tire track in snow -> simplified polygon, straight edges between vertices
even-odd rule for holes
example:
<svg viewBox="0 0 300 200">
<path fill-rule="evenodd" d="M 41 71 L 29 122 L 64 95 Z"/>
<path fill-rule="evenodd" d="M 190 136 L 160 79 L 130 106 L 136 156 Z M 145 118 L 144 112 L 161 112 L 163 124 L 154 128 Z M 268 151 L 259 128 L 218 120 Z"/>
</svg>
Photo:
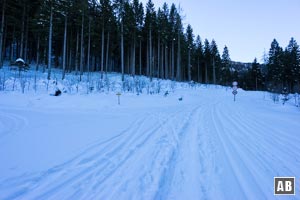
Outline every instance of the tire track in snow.
<svg viewBox="0 0 300 200">
<path fill-rule="evenodd" d="M 215 100 L 211 100 L 209 104 L 202 110 L 199 117 L 197 141 L 198 141 L 199 158 L 200 166 L 200 176 L 201 176 L 199 188 L 201 189 L 201 195 L 198 199 L 221 199 L 222 195 L 217 188 L 220 181 L 221 174 L 220 169 L 217 162 L 218 160 L 218 154 L 220 154 L 218 147 L 219 145 L 216 139 L 216 133 L 212 130 L 212 126 L 210 121 L 208 120 L 208 116 L 210 116 L 212 107 L 219 103 Z"/>
<path fill-rule="evenodd" d="M 244 149 L 239 146 L 237 139 L 232 133 L 233 128 L 232 127 L 233 124 L 230 122 L 228 114 L 229 112 L 224 111 L 224 104 L 222 107 L 218 106 L 214 108 L 214 112 L 216 115 L 213 120 L 222 128 L 223 132 L 217 132 L 221 142 L 225 148 L 224 149 L 231 165 L 239 185 L 240 184 L 244 194 L 244 196 L 251 199 L 266 198 L 263 191 L 259 186 L 258 180 L 253 172 L 252 164 L 250 160 L 248 160 L 248 155 L 244 153 Z M 240 130 L 239 134 L 244 134 L 244 130 Z M 244 124 L 241 120 L 239 124 Z M 231 126 L 229 130 L 228 126 Z"/>
<path fill-rule="evenodd" d="M 261 145 L 256 134 L 252 132 L 257 131 L 251 127 L 251 128 L 246 124 L 249 123 L 253 124 L 251 120 L 243 120 L 243 122 L 239 116 L 234 114 L 230 117 L 226 117 L 226 119 L 231 126 L 235 133 L 231 132 L 229 138 L 235 141 L 235 148 L 240 150 L 238 152 L 243 159 L 247 161 L 247 166 L 250 171 L 251 169 L 251 174 L 253 178 L 255 178 L 257 183 L 260 183 L 255 186 L 261 185 L 262 182 L 264 186 L 270 184 L 269 177 L 261 177 L 261 171 L 267 172 L 271 170 L 271 163 L 268 163 L 266 157 L 269 157 L 265 154 L 268 152 L 265 144 Z M 272 194 L 274 190 L 269 190 L 270 194 Z M 260 190 L 266 192 L 261 187 Z"/>
<path fill-rule="evenodd" d="M 152 130 L 152 137 L 147 140 L 135 155 L 131 157 L 117 173 L 103 184 L 102 189 L 95 193 L 94 196 L 84 196 L 87 198 L 130 199 L 154 199 L 153 195 L 159 188 L 159 181 L 166 169 L 171 169 L 169 163 L 170 159 L 174 157 L 174 152 L 177 147 L 177 144 L 172 133 L 173 129 L 166 131 L 165 128 L 171 124 L 181 115 L 185 109 L 183 108 L 178 111 L 174 114 L 168 115 L 162 119 L 158 115 L 158 127 Z M 117 181 L 114 177 L 120 177 Z M 129 175 L 134 173 L 133 177 Z M 98 183 L 97 187 L 101 187 Z"/>
<path fill-rule="evenodd" d="M 261 163 L 264 163 L 268 171 L 272 170 L 274 175 L 275 174 L 279 175 L 277 170 L 271 168 L 270 166 L 278 166 L 279 165 L 284 166 L 280 169 L 287 169 L 287 172 L 290 174 L 297 172 L 299 167 L 293 168 L 293 165 L 299 166 L 299 155 L 292 152 L 300 152 L 300 149 L 294 144 L 298 144 L 300 141 L 296 142 L 300 139 L 292 140 L 288 140 L 280 135 L 280 130 L 276 130 L 271 127 L 266 127 L 265 124 L 260 122 L 256 119 L 249 117 L 249 114 L 245 113 L 242 115 L 238 109 L 237 114 L 232 116 L 232 118 L 228 118 L 238 131 L 244 133 L 243 135 L 248 137 L 246 142 L 245 137 L 240 140 L 242 146 L 248 148 L 249 152 L 259 158 L 259 154 L 255 154 L 253 151 L 262 151 L 263 158 L 261 158 Z M 291 167 L 294 169 L 292 173 L 285 165 Z M 288 164 L 285 162 L 292 160 L 293 163 Z M 267 162 L 271 160 L 275 161 L 273 163 Z M 240 122 L 242 118 L 244 122 Z M 250 128 L 249 123 L 251 123 L 251 127 Z M 235 135 L 239 136 L 240 134 Z"/>
<path fill-rule="evenodd" d="M 219 168 L 216 164 L 216 159 L 217 151 L 215 147 L 215 141 L 211 133 L 210 125 L 206 120 L 207 115 L 212 106 L 216 103 L 214 99 L 207 105 L 196 108 L 191 117 L 185 130 L 186 137 L 182 138 L 177 161 L 173 180 L 169 190 L 170 190 L 166 197 L 160 199 L 205 199 L 218 198 L 220 195 L 216 193 L 215 187 L 214 183 L 218 180 Z M 214 178 L 215 182 L 210 181 Z"/>
<path fill-rule="evenodd" d="M 183 109 L 180 109 L 173 113 L 173 114 L 169 115 L 163 119 L 160 120 L 159 116 L 154 116 L 157 122 L 156 123 L 153 127 L 147 131 L 149 132 L 147 136 L 143 142 L 137 146 L 138 148 L 134 151 L 134 155 L 132 155 L 125 160 L 126 162 L 122 163 L 122 169 L 121 166 L 119 171 L 118 169 L 117 175 L 114 174 L 114 176 L 121 176 L 127 172 L 128 168 L 132 167 L 132 162 L 128 161 L 131 160 L 137 165 L 136 161 L 140 161 L 139 159 L 135 159 L 145 152 L 145 148 L 147 151 L 147 146 L 152 145 L 154 140 L 156 140 L 158 136 L 159 137 L 161 133 L 160 131 L 163 125 L 168 123 L 170 121 L 180 113 L 181 113 Z M 111 188 L 115 188 L 115 190 L 121 189 L 119 188 L 124 186 L 121 185 L 127 184 L 126 182 L 120 183 L 118 183 L 119 181 L 116 183 L 110 185 L 109 182 L 111 181 L 107 181 L 108 185 L 104 187 L 104 189 L 102 190 L 108 189 L 108 192 L 111 191 Z M 98 180 L 93 189 L 94 190 L 98 188 L 99 188 L 99 182 Z M 107 194 L 108 193 L 104 192 L 101 193 L 106 194 L 102 197 L 105 198 Z M 149 159 L 148 157 L 144 156 L 143 157 L 144 160 L 146 158 Z M 114 179 L 115 177 L 110 176 L 109 178 Z M 118 191 L 113 193 L 118 194 Z M 100 196 L 103 194 L 99 194 Z M 151 147 L 150 150 L 152 150 Z"/>
<path fill-rule="evenodd" d="M 239 168 L 238 164 L 234 158 L 235 154 L 232 149 L 230 143 L 224 138 L 224 134 L 228 134 L 224 130 L 223 124 L 221 124 L 221 120 L 216 116 L 215 107 L 212 107 L 209 117 L 210 117 L 212 131 L 215 135 L 214 136 L 216 139 L 216 144 L 218 147 L 220 152 L 223 152 L 223 157 L 219 157 L 218 163 L 221 168 L 221 175 L 222 175 L 221 179 L 222 183 L 218 186 L 226 188 L 217 189 L 220 191 L 225 191 L 228 193 L 223 194 L 223 198 L 226 199 L 234 198 L 238 197 L 238 199 L 246 199 L 246 194 L 247 188 L 241 184 L 243 180 L 241 178 L 242 173 L 236 169 Z"/>
<path fill-rule="evenodd" d="M 167 166 L 163 171 L 160 176 L 159 185 L 159 190 L 155 193 L 154 199 L 174 199 L 170 194 L 174 188 L 177 191 L 178 187 L 175 188 L 173 184 L 182 184 L 182 181 L 186 181 L 184 175 L 184 169 L 177 169 L 181 167 L 177 167 L 185 161 L 182 161 L 186 155 L 182 152 L 187 150 L 188 147 L 186 141 L 192 137 L 190 129 L 193 124 L 195 116 L 198 111 L 199 107 L 197 106 L 196 108 L 192 108 L 179 131 L 177 131 L 172 128 L 173 124 L 169 127 L 172 129 L 172 133 L 176 143 L 175 147 L 171 153 L 168 160 L 167 160 L 165 165 Z"/>
<path fill-rule="evenodd" d="M 103 142 L 97 143 L 89 147 L 78 155 L 72 159 L 60 165 L 55 166 L 51 168 L 36 175 L 24 175 L 0 182 L 5 183 L 5 185 L 0 185 L 1 190 L 6 189 L 13 188 L 19 186 L 21 187 L 11 194 L 9 199 L 24 195 L 33 191 L 38 190 L 44 191 L 48 191 L 56 185 L 60 184 L 62 179 L 67 179 L 67 181 L 64 181 L 65 184 L 72 180 L 81 176 L 83 176 L 91 171 L 95 165 L 99 163 L 96 158 L 101 158 L 101 153 L 102 155 L 105 153 L 104 149 L 109 149 L 109 146 L 115 142 L 118 143 L 117 144 L 125 140 L 119 140 L 120 136 L 121 138 L 130 133 L 134 133 L 133 129 L 141 127 L 144 123 L 150 116 L 145 117 L 136 121 L 118 135 L 108 140 Z M 70 173 L 74 173 L 76 170 L 76 174 L 71 177 L 67 177 Z"/>
<path fill-rule="evenodd" d="M 19 115 L 13 114 L 8 112 L 2 113 L 4 112 L 0 112 L 0 139 L 1 139 L 11 134 L 12 134 L 16 133 L 20 131 L 28 124 L 27 120 Z"/>
<path fill-rule="evenodd" d="M 240 107 L 238 107 L 237 114 L 239 116 L 244 118 L 248 118 L 244 121 L 251 121 L 251 128 L 247 123 L 243 123 L 243 126 L 249 130 L 254 129 L 252 130 L 256 130 L 252 132 L 256 135 L 256 137 L 261 139 L 262 140 L 269 141 L 265 143 L 267 144 L 272 143 L 272 145 L 277 145 L 275 146 L 279 147 L 274 150 L 280 149 L 285 150 L 288 156 L 288 152 L 300 152 L 299 144 L 300 142 L 299 134 L 295 135 L 295 136 L 291 134 L 286 130 L 282 130 L 282 128 L 277 126 L 276 130 L 274 126 L 265 126 L 269 123 L 263 123 L 264 119 L 258 120 L 257 116 L 255 117 L 251 117 L 251 115 L 245 112 L 246 111 L 242 112 Z M 267 135 L 266 133 L 272 133 Z M 279 122 L 273 122 L 276 123 L 281 123 Z M 285 145 L 288 144 L 290 145 Z"/>
<path fill-rule="evenodd" d="M 146 141 L 153 135 L 153 130 L 157 130 L 160 125 L 152 127 L 147 130 L 140 130 L 146 120 L 154 116 L 146 116 L 143 120 L 139 120 L 124 133 L 117 137 L 105 143 L 107 145 L 94 145 L 72 160 L 59 166 L 54 167 L 38 175 L 20 180 L 19 177 L 14 180 L 8 180 L 8 186 L 13 187 L 19 185 L 24 185 L 19 189 L 8 197 L 14 198 L 20 196 L 25 196 L 43 198 L 55 197 L 56 195 L 60 196 L 61 192 L 63 193 L 64 188 L 76 187 L 79 192 L 82 183 L 87 184 L 93 179 L 97 179 L 96 183 L 93 184 L 99 185 L 112 175 L 134 154 L 137 149 L 141 148 Z M 71 196 L 69 192 L 66 196 Z M 34 194 L 40 194 L 38 197 Z M 66 197 L 63 194 L 62 197 Z"/>
<path fill-rule="evenodd" d="M 272 177 L 277 176 L 294 176 L 298 174 L 298 170 L 300 166 L 299 160 L 298 149 L 291 148 L 296 141 L 290 140 L 285 140 L 281 138 L 277 131 L 272 131 L 262 123 L 258 123 L 258 119 L 255 120 L 251 118 L 249 113 L 245 113 L 241 114 L 238 107 L 235 114 L 230 117 L 226 117 L 227 121 L 235 128 L 235 133 L 231 133 L 231 138 L 235 138 L 236 148 L 239 148 L 239 153 L 243 159 L 247 164 L 247 166 L 254 178 L 265 195 L 271 197 L 273 196 Z M 285 149 L 282 145 L 286 147 Z M 222 116 L 224 116 L 223 112 Z"/>
</svg>

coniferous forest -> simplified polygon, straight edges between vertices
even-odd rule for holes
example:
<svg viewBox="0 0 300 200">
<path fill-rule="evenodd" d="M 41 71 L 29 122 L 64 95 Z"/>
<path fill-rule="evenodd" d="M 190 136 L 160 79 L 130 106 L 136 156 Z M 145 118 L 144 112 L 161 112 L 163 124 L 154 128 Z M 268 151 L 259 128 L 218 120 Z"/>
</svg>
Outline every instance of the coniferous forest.
<svg viewBox="0 0 300 200">
<path fill-rule="evenodd" d="M 57 68 L 62 70 L 62 80 L 66 73 L 74 72 L 81 77 L 84 72 L 100 72 L 100 79 L 104 78 L 106 72 L 120 72 L 124 80 L 124 74 L 137 75 L 144 75 L 151 78 L 169 79 L 179 81 L 193 81 L 203 83 L 230 85 L 233 80 L 238 81 L 240 87 L 250 90 L 266 90 L 279 93 L 285 90 L 291 93 L 300 92 L 300 52 L 299 47 L 295 39 L 291 38 L 287 47 L 283 49 L 275 39 L 272 41 L 269 52 L 265 54 L 261 65 L 256 58 L 251 64 L 240 63 L 237 68 L 231 59 L 229 49 L 225 46 L 220 54 L 216 41 L 204 39 L 194 33 L 191 25 L 183 25 L 183 19 L 180 9 L 175 4 L 169 5 L 165 3 L 161 8 L 156 8 L 151 0 L 145 6 L 138 0 L 99 0 L 1 0 L 0 57 L 0 68 L 6 63 L 12 63 L 18 58 L 22 58 L 36 70 L 41 69 L 48 74 L 48 79 L 51 79 L 51 69 Z"/>
</svg>

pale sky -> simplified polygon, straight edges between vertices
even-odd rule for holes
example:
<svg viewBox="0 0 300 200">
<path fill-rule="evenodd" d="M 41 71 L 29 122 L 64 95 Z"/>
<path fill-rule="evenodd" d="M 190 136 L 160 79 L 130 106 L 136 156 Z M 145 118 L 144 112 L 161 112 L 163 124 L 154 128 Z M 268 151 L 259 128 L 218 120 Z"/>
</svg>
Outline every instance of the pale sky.
<svg viewBox="0 0 300 200">
<path fill-rule="evenodd" d="M 199 34 L 202 40 L 206 38 L 210 41 L 214 38 L 217 44 L 221 55 L 226 44 L 227 45 L 232 61 L 252 62 L 256 56 L 261 63 L 264 51 L 269 52 L 270 45 L 274 37 L 284 49 L 287 45 L 291 37 L 295 38 L 298 44 L 300 44 L 300 0 L 167 0 L 163 1 L 159 0 L 152 0 L 155 5 L 156 10 L 165 2 L 170 6 L 173 2 L 177 7 L 180 3 L 182 10 L 182 15 L 186 17 L 183 21 L 184 25 L 191 24 L 195 35 Z M 145 6 L 148 0 L 141 0 Z"/>
</svg>

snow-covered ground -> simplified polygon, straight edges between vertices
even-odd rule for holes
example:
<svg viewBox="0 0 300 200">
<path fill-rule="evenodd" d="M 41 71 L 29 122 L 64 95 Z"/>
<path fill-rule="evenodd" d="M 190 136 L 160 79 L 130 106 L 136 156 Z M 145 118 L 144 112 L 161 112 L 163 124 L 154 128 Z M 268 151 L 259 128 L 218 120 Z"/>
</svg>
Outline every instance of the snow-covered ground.
<svg viewBox="0 0 300 200">
<path fill-rule="evenodd" d="M 273 103 L 268 94 L 238 90 L 237 101 L 233 102 L 232 90 L 217 86 L 197 86 L 192 88 L 182 85 L 165 97 L 163 92 L 153 95 L 129 93 L 121 93 L 121 105 L 118 106 L 116 92 L 107 92 L 87 94 L 83 93 L 63 94 L 57 97 L 41 92 L 0 92 L 0 199 L 150 199 L 274 199 L 273 177 L 278 176 L 289 176 L 296 177 L 296 195 L 288 197 L 299 199 L 300 159 L 300 109 L 289 103 L 285 105 Z M 177 100 L 182 97 L 182 101 Z"/>
</svg>

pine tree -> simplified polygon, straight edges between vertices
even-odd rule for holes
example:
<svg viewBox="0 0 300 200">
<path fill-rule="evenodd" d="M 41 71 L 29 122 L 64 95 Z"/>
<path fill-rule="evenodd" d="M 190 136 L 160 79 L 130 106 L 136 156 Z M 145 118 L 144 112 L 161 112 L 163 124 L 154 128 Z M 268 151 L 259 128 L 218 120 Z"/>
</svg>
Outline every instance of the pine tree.
<svg viewBox="0 0 300 200">
<path fill-rule="evenodd" d="M 188 24 L 186 31 L 186 39 L 188 47 L 188 64 L 187 69 L 188 67 L 188 81 L 191 81 L 192 80 L 191 73 L 191 54 L 194 48 L 194 39 L 193 30 L 190 24 Z"/>
<path fill-rule="evenodd" d="M 170 39 L 171 41 L 171 79 L 174 80 L 175 78 L 175 49 L 176 35 L 177 37 L 176 30 L 176 22 L 177 10 L 175 6 L 175 4 L 172 4 L 169 14 L 168 13 L 168 9 L 166 8 L 166 4 L 163 5 L 165 19 L 169 21 L 168 22 L 167 24 L 169 24 L 168 29 L 170 30 L 166 30 L 166 34 L 165 32 L 166 37 Z"/>
<path fill-rule="evenodd" d="M 284 73 L 283 62 L 283 51 L 278 42 L 274 39 L 271 44 L 271 49 L 270 47 L 267 65 L 268 69 L 268 81 L 269 79 L 270 86 L 271 91 L 276 92 L 280 92 L 282 87 L 283 87 L 283 77 Z"/>
<path fill-rule="evenodd" d="M 219 66 L 218 68 L 220 61 L 220 56 L 217 45 L 214 39 L 213 39 L 210 45 L 211 58 L 212 70 L 212 76 L 213 84 L 214 84 L 218 83 L 216 82 L 217 78 L 217 74 L 219 74 Z"/>
<path fill-rule="evenodd" d="M 80 37 L 81 35 L 80 44 L 80 82 L 82 79 L 84 63 L 84 36 L 85 14 L 86 10 L 85 12 L 85 6 L 86 6 L 83 1 L 83 9 L 81 11 L 81 32 Z"/>
<path fill-rule="evenodd" d="M 136 69 L 136 47 L 137 35 L 140 34 L 142 28 L 144 15 L 143 9 L 143 5 L 137 0 L 133 0 L 132 6 L 133 14 L 134 25 L 133 26 L 133 44 L 132 51 L 133 49 L 132 56 L 132 75 L 134 76 L 136 72 L 135 73 Z M 141 70 L 141 54 L 138 56 L 140 56 L 139 61 L 140 59 L 139 66 Z M 141 48 L 141 39 L 140 41 L 140 50 Z"/>
<path fill-rule="evenodd" d="M 6 0 L 3 0 L 3 3 L 1 4 L 2 8 L 2 15 L 1 20 L 2 18 L 1 22 L 0 35 L 0 69 L 3 65 L 3 56 L 2 52 L 3 44 L 4 26 L 5 14 Z"/>
<path fill-rule="evenodd" d="M 196 45 L 195 55 L 195 59 L 197 68 L 197 81 L 201 83 L 202 83 L 202 70 L 201 65 L 203 58 L 203 47 L 201 39 L 199 35 L 198 35 L 196 39 L 195 45 Z"/>
<path fill-rule="evenodd" d="M 211 55 L 211 50 L 209 42 L 207 39 L 205 39 L 204 44 L 204 56 L 205 72 L 205 83 L 208 84 L 209 82 L 209 74 L 208 69 L 210 64 L 212 53 Z"/>
<path fill-rule="evenodd" d="M 231 60 L 229 55 L 229 51 L 227 47 L 228 46 L 225 46 L 222 54 L 221 67 L 220 80 L 222 84 L 229 85 L 231 78 L 231 74 L 230 70 Z"/>
<path fill-rule="evenodd" d="M 251 76 L 251 80 L 252 86 L 255 90 L 258 90 L 262 84 L 262 75 L 260 65 L 257 61 L 257 59 L 255 58 L 252 64 L 251 73 L 250 71 Z"/>
<path fill-rule="evenodd" d="M 182 72 L 181 65 L 181 43 L 182 33 L 183 35 L 182 31 L 183 29 L 182 24 L 181 17 L 179 13 L 178 14 L 177 12 L 175 17 L 176 17 L 175 21 L 176 21 L 175 29 L 177 32 L 177 43 L 178 41 L 177 48 L 177 71 L 176 69 L 177 74 L 176 77 L 177 81 L 181 81 L 182 79 L 182 75 L 181 70 Z"/>
<path fill-rule="evenodd" d="M 115 5 L 116 11 L 118 18 L 120 29 L 120 33 L 121 37 L 120 41 L 121 59 L 121 67 L 122 81 L 124 81 L 124 1 L 127 1 L 125 0 L 115 0 Z"/>
<path fill-rule="evenodd" d="M 290 91 L 295 92 L 295 88 L 297 88 L 297 86 L 299 91 L 300 83 L 300 51 L 299 46 L 294 38 L 291 38 L 287 47 L 284 54 L 285 56 L 284 77 L 285 87 L 288 87 Z"/>
<path fill-rule="evenodd" d="M 58 6 L 61 7 L 62 11 L 61 13 L 64 17 L 64 31 L 63 48 L 63 53 L 62 58 L 63 56 L 62 69 L 62 80 L 64 80 L 66 71 L 67 59 L 67 37 L 68 19 L 69 11 L 72 5 L 72 1 L 68 0 L 59 0 L 58 2 Z"/>
<path fill-rule="evenodd" d="M 145 29 L 148 35 L 148 40 L 147 51 L 148 56 L 147 61 L 148 59 L 147 72 L 147 76 L 151 77 L 150 78 L 150 80 L 152 80 L 153 74 L 153 66 L 154 62 L 153 53 L 153 32 L 155 25 L 156 18 L 156 14 L 152 0 L 148 0 L 146 7 L 145 27 Z"/>
<path fill-rule="evenodd" d="M 163 49 L 161 47 L 161 43 L 163 35 L 164 37 L 165 32 L 164 28 L 160 29 L 158 29 L 157 32 L 158 36 L 156 37 L 158 38 L 157 43 L 157 77 L 159 77 L 163 78 L 163 72 L 162 74 L 163 68 L 163 66 L 161 64 L 161 52 Z M 164 18 L 164 12 L 159 8 L 157 12 L 157 27 L 162 27 L 166 27 L 164 23 L 165 23 Z"/>
<path fill-rule="evenodd" d="M 48 74 L 47 79 L 50 80 L 51 76 L 51 66 L 52 50 L 52 42 L 53 26 L 53 4 L 52 0 L 50 0 L 50 14 L 49 31 L 48 48 Z"/>
</svg>

